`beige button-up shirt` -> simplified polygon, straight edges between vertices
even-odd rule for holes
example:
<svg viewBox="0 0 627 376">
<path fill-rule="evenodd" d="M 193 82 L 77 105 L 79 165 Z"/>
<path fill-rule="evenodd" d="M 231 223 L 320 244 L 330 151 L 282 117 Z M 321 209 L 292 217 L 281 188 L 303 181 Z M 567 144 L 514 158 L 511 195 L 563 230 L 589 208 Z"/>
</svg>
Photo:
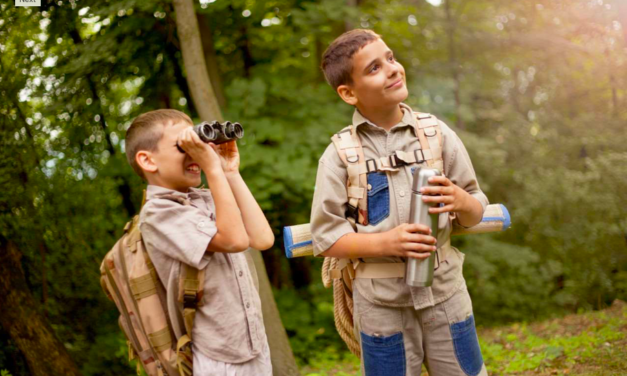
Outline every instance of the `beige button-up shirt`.
<svg viewBox="0 0 627 376">
<path fill-rule="evenodd" d="M 204 294 L 195 318 L 192 334 L 195 347 L 210 359 L 230 363 L 241 363 L 256 357 L 261 351 L 266 338 L 261 311 L 261 302 L 245 257 L 243 253 L 222 253 L 205 251 L 216 232 L 215 207 L 210 190 L 192 188 L 187 194 L 153 185 L 147 187 L 147 200 L 140 213 L 140 228 L 145 245 L 160 278 L 167 290 L 167 303 L 172 324 L 177 338 L 185 333 L 182 317 L 182 303 L 178 302 L 179 282 L 182 262 L 198 269 L 205 269 Z M 166 196 L 181 197 L 190 201 L 190 205 L 184 205 Z"/>
<path fill-rule="evenodd" d="M 389 215 L 379 222 L 364 226 L 358 223 L 354 229 L 345 216 L 348 201 L 346 185 L 348 177 L 346 169 L 332 142 L 320 158 L 310 220 L 315 255 L 319 255 L 328 249 L 343 236 L 350 233 L 378 233 L 390 230 L 409 221 L 412 177 L 412 168 L 421 166 L 417 164 L 399 167 L 398 171 L 386 172 L 388 187 L 383 187 L 389 191 Z M 431 306 L 446 300 L 464 285 L 462 269 L 464 255 L 452 247 L 434 273 L 434 280 L 431 287 L 409 287 L 402 278 L 366 279 L 355 279 L 354 285 L 365 299 L 374 304 L 389 306 L 413 306 L 416 310 Z M 386 157 L 399 150 L 409 152 L 421 148 L 420 142 L 413 131 L 417 121 L 409 106 L 400 104 L 404 114 L 402 120 L 388 131 L 372 123 L 356 109 L 353 116 L 353 124 L 356 128 L 362 143 L 365 159 Z M 488 203 L 488 199 L 480 189 L 470 158 L 462 142 L 454 131 L 440 121 L 443 139 L 443 151 L 444 173 L 452 182 L 466 191 L 480 202 L 484 210 Z M 438 244 L 443 245 L 449 240 L 452 228 L 453 215 L 441 214 L 439 220 Z M 361 259 L 367 263 L 403 262 L 406 260 L 396 257 Z M 374 189 L 380 191 L 380 186 Z"/>
</svg>

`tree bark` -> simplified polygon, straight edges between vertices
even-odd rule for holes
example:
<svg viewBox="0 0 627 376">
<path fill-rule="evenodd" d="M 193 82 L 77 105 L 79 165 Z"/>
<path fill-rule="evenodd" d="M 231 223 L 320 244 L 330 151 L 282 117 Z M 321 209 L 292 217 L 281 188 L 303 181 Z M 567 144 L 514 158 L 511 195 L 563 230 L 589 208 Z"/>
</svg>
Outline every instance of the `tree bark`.
<svg viewBox="0 0 627 376">
<path fill-rule="evenodd" d="M 192 98 L 202 118 L 207 120 L 212 119 L 224 121 L 206 69 L 194 6 L 192 0 L 174 0 L 174 5 L 179 38 L 184 62 L 187 72 L 187 80 L 192 94 Z M 247 258 L 251 271 L 257 275 L 264 319 L 271 355 L 271 360 L 273 368 L 273 374 L 282 376 L 299 375 L 293 354 L 275 302 L 260 252 L 251 249 L 247 254 Z"/>
<path fill-rule="evenodd" d="M 20 261 L 21 255 L 13 243 L 0 237 L 0 308 L 0 321 L 4 329 L 10 336 L 24 356 L 31 374 L 35 376 L 64 375 L 72 376 L 80 373 L 64 346 L 56 337 L 54 332 L 45 319 L 38 311 L 38 304 L 31 294 L 28 288 Z"/>
<path fill-rule="evenodd" d="M 193 2 L 192 0 L 174 0 L 173 4 L 176 14 L 176 18 L 177 30 L 181 46 L 183 60 L 187 76 L 187 80 L 195 106 L 201 118 L 206 121 L 210 121 L 215 120 L 222 121 L 222 115 L 215 94 L 211 85 L 205 62 L 200 35 Z"/>
<path fill-rule="evenodd" d="M 311 263 L 309 258 L 305 257 L 296 258 L 290 259 L 291 278 L 296 289 L 301 289 L 305 288 L 310 285 L 312 281 L 311 272 Z"/>
<path fill-rule="evenodd" d="M 251 70 L 254 65 L 254 59 L 253 59 L 250 47 L 250 41 L 248 33 L 248 28 L 246 24 L 242 24 L 241 28 L 240 26 L 241 38 L 239 42 L 238 41 L 239 48 L 242 53 L 242 57 L 244 65 L 244 71 L 245 77 L 249 78 Z"/>
<path fill-rule="evenodd" d="M 259 282 L 259 290 L 266 333 L 268 337 L 273 369 L 273 374 L 279 376 L 296 376 L 300 375 L 293 354 L 286 331 L 282 323 L 276 303 L 274 299 L 262 256 L 260 252 L 252 249 L 248 252 L 256 269 L 260 275 Z"/>
<path fill-rule="evenodd" d="M 211 84 L 217 99 L 220 107 L 223 108 L 226 106 L 226 98 L 224 94 L 223 86 L 213 41 L 213 36 L 208 17 L 204 14 L 197 14 L 197 18 L 200 32 L 205 61 Z"/>
<path fill-rule="evenodd" d="M 451 0 L 445 0 L 445 9 L 447 24 L 446 30 L 447 31 L 449 54 L 449 63 L 454 84 L 454 93 L 456 118 L 456 124 L 459 129 L 465 129 L 465 126 L 462 120 L 461 113 L 461 93 L 460 72 L 455 41 L 456 25 L 451 8 Z"/>
<path fill-rule="evenodd" d="M 352 20 L 347 16 L 345 20 L 344 21 L 344 27 L 345 31 L 349 31 L 355 28 L 355 26 Z M 350 8 L 356 8 L 359 4 L 358 0 L 346 0 L 346 6 Z"/>
</svg>

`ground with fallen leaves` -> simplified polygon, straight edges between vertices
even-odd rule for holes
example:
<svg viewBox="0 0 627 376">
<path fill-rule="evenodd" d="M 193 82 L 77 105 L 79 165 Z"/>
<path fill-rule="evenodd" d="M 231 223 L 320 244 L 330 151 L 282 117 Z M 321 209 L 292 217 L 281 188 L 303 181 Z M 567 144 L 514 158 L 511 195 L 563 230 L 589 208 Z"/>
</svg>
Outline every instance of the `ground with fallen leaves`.
<svg viewBox="0 0 627 376">
<path fill-rule="evenodd" d="M 479 328 L 479 335 L 482 353 L 490 375 L 534 375 L 627 376 L 627 303 L 617 300 L 610 308 L 600 311 L 587 312 L 534 323 L 518 323 L 496 328 Z M 342 362 L 315 362 L 302 370 L 305 376 L 360 376 L 358 360 L 348 355 Z M 422 375 L 429 375 L 425 370 Z"/>
</svg>

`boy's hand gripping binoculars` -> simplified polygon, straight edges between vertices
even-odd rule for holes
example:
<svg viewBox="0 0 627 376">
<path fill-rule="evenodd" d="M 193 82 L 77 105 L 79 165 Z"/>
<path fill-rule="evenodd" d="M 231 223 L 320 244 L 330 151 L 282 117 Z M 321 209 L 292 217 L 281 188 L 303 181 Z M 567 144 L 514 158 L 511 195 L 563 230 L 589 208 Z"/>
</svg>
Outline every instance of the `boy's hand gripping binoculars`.
<svg viewBox="0 0 627 376">
<path fill-rule="evenodd" d="M 193 128 L 194 132 L 198 134 L 199 137 L 203 142 L 208 143 L 221 144 L 229 141 L 241 139 L 244 135 L 244 130 L 241 124 L 237 122 L 233 123 L 227 121 L 223 124 L 217 121 L 210 122 L 203 122 L 194 126 Z M 177 143 L 177 147 L 181 154 L 185 152 Z"/>
</svg>

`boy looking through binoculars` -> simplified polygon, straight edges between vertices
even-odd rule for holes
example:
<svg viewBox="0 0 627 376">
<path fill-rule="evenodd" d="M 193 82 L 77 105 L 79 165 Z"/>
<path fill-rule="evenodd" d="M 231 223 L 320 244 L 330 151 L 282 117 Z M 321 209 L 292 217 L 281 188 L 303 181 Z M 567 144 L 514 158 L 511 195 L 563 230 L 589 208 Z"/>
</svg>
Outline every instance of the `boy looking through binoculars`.
<svg viewBox="0 0 627 376">
<path fill-rule="evenodd" d="M 205 272 L 203 292 L 193 324 L 193 360 L 194 374 L 203 375 L 272 375 L 269 350 L 262 318 L 260 299 L 243 252 L 249 247 L 261 250 L 270 249 L 275 239 L 266 219 L 239 172 L 239 154 L 235 140 L 218 145 L 204 142 L 194 130 L 191 119 L 182 112 L 174 110 L 156 110 L 141 115 L 134 120 L 126 134 L 126 150 L 128 161 L 139 176 L 148 182 L 146 200 L 140 215 L 140 229 L 145 245 L 159 277 L 166 289 L 169 316 L 177 339 L 185 332 L 182 314 L 182 304 L 178 298 L 181 263 Z M 205 173 L 210 189 L 197 189 L 201 182 L 201 170 Z"/>
</svg>

